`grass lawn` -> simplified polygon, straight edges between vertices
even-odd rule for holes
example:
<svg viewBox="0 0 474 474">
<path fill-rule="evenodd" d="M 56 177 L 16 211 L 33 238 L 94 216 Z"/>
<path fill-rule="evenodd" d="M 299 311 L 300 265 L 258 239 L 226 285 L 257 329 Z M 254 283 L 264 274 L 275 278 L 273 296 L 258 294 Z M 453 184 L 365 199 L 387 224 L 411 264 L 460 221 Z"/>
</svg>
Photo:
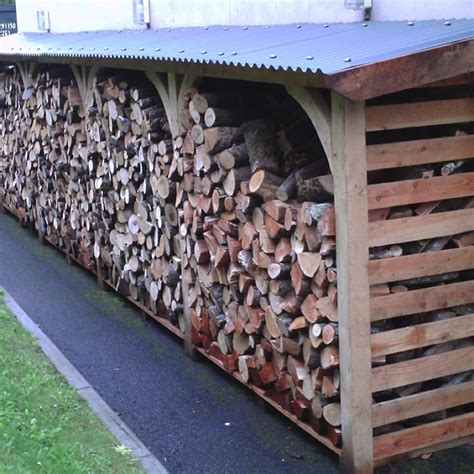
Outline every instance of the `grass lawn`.
<svg viewBox="0 0 474 474">
<path fill-rule="evenodd" d="M 30 334 L 22 327 L 6 307 L 0 289 L 0 473 L 46 473 L 50 474 L 75 473 L 143 473 L 137 461 L 133 459 L 128 449 L 120 445 L 97 417 L 92 413 L 87 404 L 52 366 Z"/>
</svg>

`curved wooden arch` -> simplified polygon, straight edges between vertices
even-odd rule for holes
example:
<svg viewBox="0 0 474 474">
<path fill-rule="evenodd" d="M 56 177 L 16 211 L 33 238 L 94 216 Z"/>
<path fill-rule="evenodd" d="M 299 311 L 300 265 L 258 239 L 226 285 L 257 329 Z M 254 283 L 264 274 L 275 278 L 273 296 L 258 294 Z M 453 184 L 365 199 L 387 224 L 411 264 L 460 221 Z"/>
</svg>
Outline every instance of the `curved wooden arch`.
<svg viewBox="0 0 474 474">
<path fill-rule="evenodd" d="M 25 88 L 31 87 L 33 83 L 33 76 L 35 72 L 37 67 L 37 63 L 30 61 L 18 62 L 17 61 L 16 66 L 20 73 L 21 78 Z"/>
<path fill-rule="evenodd" d="M 287 92 L 298 102 L 310 119 L 317 133 L 327 157 L 331 172 L 333 172 L 331 125 L 331 112 L 330 107 L 317 89 L 291 85 L 286 85 Z"/>
<path fill-rule="evenodd" d="M 69 64 L 70 67 L 76 80 L 79 90 L 84 108 L 86 114 L 89 108 L 88 104 L 89 104 L 92 97 L 92 90 L 94 83 L 94 81 L 101 67 L 95 65 L 91 66 Z"/>
<path fill-rule="evenodd" d="M 173 137 L 175 140 L 180 134 L 180 111 L 184 108 L 185 92 L 198 80 L 198 76 L 184 74 L 166 73 L 158 72 L 151 70 L 145 70 L 146 74 L 148 78 L 154 85 L 163 103 Z"/>
</svg>

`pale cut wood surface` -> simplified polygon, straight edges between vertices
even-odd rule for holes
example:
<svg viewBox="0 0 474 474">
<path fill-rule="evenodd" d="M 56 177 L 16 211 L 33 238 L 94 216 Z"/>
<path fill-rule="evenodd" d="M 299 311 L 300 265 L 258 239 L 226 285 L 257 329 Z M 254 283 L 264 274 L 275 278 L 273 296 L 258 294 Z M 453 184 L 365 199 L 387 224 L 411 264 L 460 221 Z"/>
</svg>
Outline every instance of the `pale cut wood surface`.
<svg viewBox="0 0 474 474">
<path fill-rule="evenodd" d="M 399 294 L 393 294 L 371 298 L 370 303 L 370 308 L 371 320 L 374 321 L 402 316 L 451 307 L 451 306 L 469 304 L 474 303 L 474 280 L 449 284 L 405 292 L 401 298 Z"/>
<path fill-rule="evenodd" d="M 449 199 L 459 198 L 469 196 L 474 194 L 474 172 L 468 172 L 446 176 L 434 177 L 427 179 L 416 179 L 369 185 L 368 188 L 368 204 L 369 210 L 378 209 L 420 203 Z"/>
<path fill-rule="evenodd" d="M 474 246 L 464 248 L 443 250 L 440 251 L 409 255 L 378 260 L 373 260 L 369 262 L 369 281 L 371 285 L 376 284 L 389 282 L 400 281 L 405 279 L 436 275 L 448 272 L 462 271 L 474 268 Z"/>
<path fill-rule="evenodd" d="M 431 423 L 410 428 L 382 435 L 374 438 L 374 458 L 382 458 L 431 445 L 432 444 L 451 440 L 457 438 L 467 436 L 474 433 L 474 412 L 461 415 Z"/>
<path fill-rule="evenodd" d="M 380 246 L 438 237 L 456 234 L 474 230 L 474 209 L 463 209 L 452 211 L 434 214 L 410 217 L 381 221 L 373 222 L 369 224 L 369 247 Z"/>
<path fill-rule="evenodd" d="M 372 391 L 376 392 L 441 377 L 474 369 L 474 347 L 471 346 L 442 353 L 378 367 L 372 369 Z"/>
<path fill-rule="evenodd" d="M 474 402 L 474 381 L 442 387 L 424 392 L 418 393 L 404 397 L 373 404 L 372 417 L 373 428 L 385 425 L 439 411 Z"/>
<path fill-rule="evenodd" d="M 461 99 L 443 100 L 398 104 L 383 105 L 371 106 L 366 108 L 366 130 L 370 131 L 387 130 L 405 128 L 466 122 L 472 121 L 474 114 L 474 98 L 463 98 Z"/>
<path fill-rule="evenodd" d="M 458 136 L 416 140 L 370 145 L 367 146 L 367 167 L 368 171 L 394 168 L 432 163 L 461 160 L 470 158 L 474 158 L 474 135 L 462 135 Z"/>
<path fill-rule="evenodd" d="M 469 337 L 474 335 L 474 314 L 470 314 L 450 319 L 421 324 L 377 333 L 371 335 L 371 343 L 372 357 L 391 354 L 440 343 L 452 340 Z"/>
</svg>

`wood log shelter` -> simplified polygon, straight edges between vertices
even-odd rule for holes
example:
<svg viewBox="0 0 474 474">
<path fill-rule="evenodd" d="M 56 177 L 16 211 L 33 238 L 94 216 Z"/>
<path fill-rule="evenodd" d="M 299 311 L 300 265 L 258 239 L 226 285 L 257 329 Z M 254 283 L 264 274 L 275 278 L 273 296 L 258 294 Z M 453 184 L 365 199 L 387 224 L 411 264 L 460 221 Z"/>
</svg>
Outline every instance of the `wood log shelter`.
<svg viewBox="0 0 474 474">
<path fill-rule="evenodd" d="M 474 441 L 474 40 L 474 21 L 459 20 L 258 27 L 217 27 L 168 30 L 13 35 L 0 41 L 0 59 L 5 64 L 1 92 L 0 209 L 10 212 L 77 263 L 96 273 L 100 286 L 112 288 L 183 339 L 190 358 L 198 352 L 220 366 L 341 457 L 343 472 L 370 472 L 376 466 Z"/>
</svg>

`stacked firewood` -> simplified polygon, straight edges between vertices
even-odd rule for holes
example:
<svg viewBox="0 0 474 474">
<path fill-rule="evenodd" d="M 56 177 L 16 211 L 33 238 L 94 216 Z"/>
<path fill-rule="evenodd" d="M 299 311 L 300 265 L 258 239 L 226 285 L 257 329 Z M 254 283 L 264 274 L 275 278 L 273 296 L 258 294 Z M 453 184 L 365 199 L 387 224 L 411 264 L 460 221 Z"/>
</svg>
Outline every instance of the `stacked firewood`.
<svg viewBox="0 0 474 474">
<path fill-rule="evenodd" d="M 5 203 L 15 209 L 22 221 L 27 219 L 30 215 L 34 214 L 35 192 L 38 183 L 36 170 L 38 163 L 34 155 L 42 145 L 33 143 L 33 147 L 29 146 L 30 136 L 33 132 L 33 119 L 26 108 L 21 105 L 31 101 L 31 89 L 22 90 L 19 85 L 19 79 L 17 75 L 4 73 L 2 77 L 2 116 L 1 133 L 0 192 Z"/>
<path fill-rule="evenodd" d="M 336 242 L 333 181 L 323 149 L 311 123 L 296 103 L 278 88 L 207 83 L 208 90 L 189 90 L 181 119 L 183 134 L 173 141 L 163 105 L 157 93 L 144 78 L 123 72 L 99 76 L 87 98 L 81 97 L 73 76 L 64 69 L 40 72 L 29 88 L 23 89 L 15 75 L 5 74 L 0 102 L 2 121 L 0 141 L 0 197 L 5 205 L 60 248 L 106 280 L 122 294 L 154 311 L 167 316 L 184 331 L 182 284 L 189 287 L 185 298 L 191 311 L 192 340 L 243 381 L 259 387 L 268 396 L 337 445 L 341 444 Z M 472 208 L 474 202 L 467 191 L 458 198 L 393 206 L 391 189 L 406 181 L 408 185 L 400 191 L 410 195 L 413 182 L 455 174 L 473 172 L 473 160 L 465 159 L 434 164 L 371 170 L 368 175 L 369 223 L 373 223 Z M 474 246 L 473 232 L 422 240 L 382 239 L 369 249 L 371 284 L 370 291 L 372 309 L 392 294 L 413 295 L 410 291 L 473 280 L 472 269 L 393 281 L 388 274 L 376 279 L 377 263 L 397 257 Z M 373 337 L 387 331 L 474 313 L 473 304 L 401 317 L 376 318 L 372 325 Z M 472 345 L 471 340 L 459 340 L 394 353 L 374 350 L 373 366 L 389 365 Z M 470 371 L 449 377 L 374 392 L 375 403 L 429 389 L 473 379 Z M 401 137 L 395 131 L 368 133 L 368 153 L 383 153 L 383 144 L 413 139 L 405 129 Z M 443 127 L 443 134 L 450 137 L 472 134 L 472 127 Z M 433 416 L 446 417 L 446 410 Z"/>
<path fill-rule="evenodd" d="M 6 206 L 16 212 L 25 222 L 29 222 L 52 243 L 90 269 L 97 270 L 123 294 L 162 314 L 166 312 L 175 322 L 182 306 L 179 273 L 180 264 L 178 234 L 178 218 L 174 200 L 177 192 L 167 180 L 177 174 L 169 128 L 162 104 L 154 88 L 143 80 L 129 80 L 127 76 L 98 78 L 85 107 L 72 74 L 60 70 L 54 74 L 47 72 L 37 74 L 31 87 L 23 91 L 17 78 L 6 74 L 4 84 L 5 100 L 2 136 L 3 167 L 2 178 L 3 200 Z"/>
<path fill-rule="evenodd" d="M 96 157 L 88 163 L 93 176 L 94 193 L 100 204 L 100 218 L 95 232 L 94 255 L 100 261 L 101 270 L 120 292 L 156 311 L 159 301 L 176 320 L 181 304 L 179 244 L 175 237 L 178 232 L 178 220 L 174 201 L 176 192 L 170 180 L 176 173 L 176 159 L 173 155 L 172 142 L 165 112 L 157 92 L 146 83 L 130 84 L 126 77 L 109 77 L 95 84 L 88 113 L 89 155 Z"/>
<path fill-rule="evenodd" d="M 189 94 L 187 108 L 182 114 L 186 130 L 181 153 L 188 166 L 182 182 L 187 195 L 183 203 L 183 223 L 179 232 L 186 241 L 184 257 L 185 276 L 192 285 L 189 297 L 192 308 L 193 340 L 219 359 L 229 371 L 238 372 L 243 380 L 263 388 L 267 394 L 300 419 L 310 421 L 315 430 L 329 433 L 337 445 L 340 431 L 338 326 L 336 300 L 335 219 L 333 201 L 333 184 L 326 158 L 310 122 L 294 104 L 281 116 L 264 104 L 253 104 L 257 110 L 270 110 L 259 115 L 240 105 L 238 96 L 227 93 L 199 93 L 193 90 Z"/>
</svg>

